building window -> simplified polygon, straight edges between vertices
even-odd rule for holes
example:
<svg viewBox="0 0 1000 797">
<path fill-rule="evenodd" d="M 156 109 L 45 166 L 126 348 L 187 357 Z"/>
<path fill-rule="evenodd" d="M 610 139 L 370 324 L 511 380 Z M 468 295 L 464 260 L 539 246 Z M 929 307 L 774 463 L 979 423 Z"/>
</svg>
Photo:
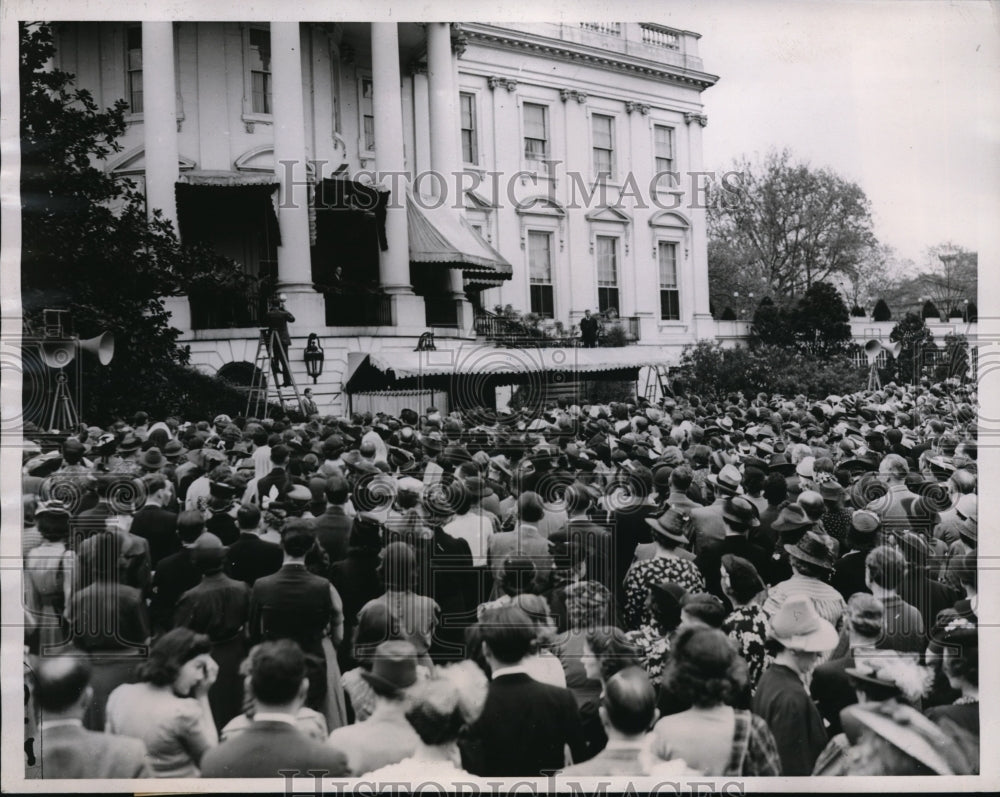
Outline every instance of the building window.
<svg viewBox="0 0 1000 797">
<path fill-rule="evenodd" d="M 252 112 L 260 114 L 272 114 L 272 106 L 271 46 L 269 29 L 250 28 L 249 33 L 249 57 L 252 105 Z"/>
<path fill-rule="evenodd" d="M 462 152 L 463 163 L 470 164 L 478 164 L 477 127 L 475 100 L 475 94 L 462 92 L 460 97 L 461 132 Z"/>
<path fill-rule="evenodd" d="M 373 102 L 373 79 L 371 75 L 361 75 L 359 79 L 358 89 L 361 139 L 359 143 L 362 153 L 374 154 L 376 144 L 375 139 L 374 111 Z"/>
<path fill-rule="evenodd" d="M 675 184 L 672 176 L 662 173 L 674 171 L 674 132 L 673 128 L 661 125 L 654 125 L 654 134 L 655 173 L 662 175 L 658 178 L 657 186 L 659 189 L 666 190 L 672 188 Z"/>
<path fill-rule="evenodd" d="M 524 103 L 523 108 L 524 130 L 524 146 L 525 160 L 529 162 L 543 162 L 548 159 L 548 133 L 547 106 L 531 103 Z M 542 164 L 537 168 L 545 168 Z"/>
<path fill-rule="evenodd" d="M 374 151 L 375 147 L 374 116 L 366 114 L 363 116 L 364 136 L 364 147 L 365 151 Z"/>
<path fill-rule="evenodd" d="M 660 287 L 660 314 L 662 320 L 680 320 L 679 297 L 679 290 L 677 274 L 677 244 L 667 242 L 659 242 L 658 248 L 659 283 Z"/>
<path fill-rule="evenodd" d="M 129 105 L 129 112 L 133 114 L 143 113 L 142 31 L 141 26 L 131 26 L 126 29 L 126 49 L 127 93 Z"/>
<path fill-rule="evenodd" d="M 552 275 L 551 248 L 552 234 L 547 232 L 529 231 L 528 238 L 529 271 L 530 283 L 530 306 L 531 312 L 547 318 L 553 318 L 554 312 Z"/>
<path fill-rule="evenodd" d="M 592 123 L 593 165 L 594 173 L 597 180 L 614 178 L 614 117 L 594 113 L 591 118 Z"/>
<path fill-rule="evenodd" d="M 602 314 L 613 308 L 616 314 L 620 312 L 619 303 L 618 270 L 617 264 L 618 238 L 608 236 L 597 236 L 596 241 L 598 281 L 598 300 L 599 310 Z"/>
</svg>

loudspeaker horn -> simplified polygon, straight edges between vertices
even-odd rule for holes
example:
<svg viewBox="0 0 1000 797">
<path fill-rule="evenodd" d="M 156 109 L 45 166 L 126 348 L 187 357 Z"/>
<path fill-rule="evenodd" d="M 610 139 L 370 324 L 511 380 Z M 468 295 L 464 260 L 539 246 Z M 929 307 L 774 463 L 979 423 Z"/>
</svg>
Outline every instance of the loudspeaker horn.
<svg viewBox="0 0 1000 797">
<path fill-rule="evenodd" d="M 894 359 L 897 359 L 901 350 L 902 345 L 900 341 L 891 344 L 887 349 Z"/>
<path fill-rule="evenodd" d="M 874 363 L 878 355 L 883 349 L 882 345 L 877 339 L 872 339 L 867 342 L 864 347 L 865 354 L 869 363 L 869 364 Z"/>
<path fill-rule="evenodd" d="M 98 336 L 78 342 L 79 348 L 83 351 L 96 355 L 101 365 L 106 366 L 112 361 L 114 355 L 115 345 L 115 338 L 113 333 L 109 332 L 104 332 Z"/>
<path fill-rule="evenodd" d="M 71 339 L 65 339 L 63 340 L 43 340 L 41 343 L 41 355 L 44 362 L 49 368 L 62 368 L 70 364 L 76 356 L 76 341 Z"/>
</svg>

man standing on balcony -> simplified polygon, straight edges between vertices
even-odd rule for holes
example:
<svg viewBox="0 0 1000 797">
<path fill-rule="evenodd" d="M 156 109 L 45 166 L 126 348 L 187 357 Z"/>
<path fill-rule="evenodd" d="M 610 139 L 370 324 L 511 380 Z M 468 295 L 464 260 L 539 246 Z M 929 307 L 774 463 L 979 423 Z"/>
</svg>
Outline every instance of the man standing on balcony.
<svg viewBox="0 0 1000 797">
<path fill-rule="evenodd" d="M 280 367 L 282 377 L 282 387 L 287 387 L 291 385 L 291 378 L 287 354 L 291 341 L 288 327 L 288 323 L 296 321 L 294 316 L 285 309 L 284 301 L 279 295 L 272 299 L 266 318 L 269 329 L 269 337 L 273 339 L 276 332 L 277 340 L 271 352 L 271 366 L 274 377 L 277 382 Z"/>
<path fill-rule="evenodd" d="M 580 322 L 580 328 L 582 341 L 585 348 L 596 348 L 599 331 L 599 322 L 597 318 L 591 315 L 591 309 L 586 309 L 583 317 Z"/>
</svg>

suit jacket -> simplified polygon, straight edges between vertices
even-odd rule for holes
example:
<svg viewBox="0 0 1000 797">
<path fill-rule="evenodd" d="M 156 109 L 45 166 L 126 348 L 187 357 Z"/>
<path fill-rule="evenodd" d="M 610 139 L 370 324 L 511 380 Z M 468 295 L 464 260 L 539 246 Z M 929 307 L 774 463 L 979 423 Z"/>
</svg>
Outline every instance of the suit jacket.
<svg viewBox="0 0 1000 797">
<path fill-rule="evenodd" d="M 283 553 L 279 545 L 262 540 L 255 532 L 243 532 L 236 541 L 229 547 L 224 566 L 226 574 L 232 578 L 253 586 L 257 579 L 277 572 L 283 561 Z"/>
<path fill-rule="evenodd" d="M 753 698 L 752 711 L 766 721 L 773 734 L 781 761 L 782 776 L 811 776 L 816 760 L 829 741 L 820 715 L 798 675 L 787 667 L 773 663 L 763 674 Z"/>
<path fill-rule="evenodd" d="M 292 480 L 285 468 L 275 467 L 267 475 L 258 479 L 257 488 L 258 505 L 263 506 L 263 498 L 269 494 L 272 486 L 277 488 L 278 495 L 277 500 L 284 501 L 288 492 L 292 485 Z"/>
<path fill-rule="evenodd" d="M 691 542 L 691 550 L 698 556 L 703 549 L 715 543 L 719 543 L 725 538 L 726 528 L 722 515 L 722 510 L 726 499 L 720 498 L 710 505 L 691 510 L 692 531 Z"/>
<path fill-rule="evenodd" d="M 629 511 L 615 511 L 613 517 L 612 545 L 614 556 L 615 597 L 622 603 L 624 596 L 623 581 L 633 559 L 638 544 L 652 542 L 651 530 L 645 519 L 657 516 L 658 506 L 644 504 Z"/>
<path fill-rule="evenodd" d="M 350 533 L 353 521 L 345 512 L 343 506 L 329 505 L 324 513 L 315 518 L 314 524 L 319 542 L 326 551 L 332 563 L 342 560 L 347 556 Z"/>
<path fill-rule="evenodd" d="M 186 627 L 209 636 L 214 643 L 230 641 L 242 631 L 248 618 L 250 589 L 244 582 L 234 580 L 221 573 L 205 575 L 199 584 L 182 595 L 177 605 L 174 618 L 174 627 Z"/>
<path fill-rule="evenodd" d="M 310 573 L 303 565 L 285 565 L 275 574 L 258 579 L 252 589 L 250 611 L 250 637 L 252 642 L 285 638 L 293 639 L 308 653 L 324 656 L 321 643 L 333 611 L 330 582 L 325 578 Z"/>
<path fill-rule="evenodd" d="M 559 770 L 565 766 L 564 747 L 568 744 L 575 762 L 585 757 L 586 744 L 582 733 L 579 713 L 574 695 L 567 689 L 540 683 L 524 673 L 513 673 L 496 677 L 491 681 L 483 711 L 461 743 L 463 769 L 481 776 L 516 777 L 538 777 L 545 770 Z"/>
<path fill-rule="evenodd" d="M 170 630 L 173 626 L 173 615 L 176 604 L 183 593 L 199 584 L 201 580 L 201 574 L 194 565 L 189 548 L 182 548 L 182 550 L 162 560 L 154 575 L 152 585 L 152 595 L 150 603 L 150 617 L 155 630 L 160 631 Z"/>
<path fill-rule="evenodd" d="M 858 702 L 857 694 L 848 677 L 846 670 L 855 666 L 853 653 L 846 656 L 830 660 L 820 665 L 814 670 L 810 686 L 810 693 L 816 703 L 821 715 L 829 724 L 829 734 L 831 739 L 842 731 L 840 716 L 841 710 Z"/>
<path fill-rule="evenodd" d="M 294 770 L 305 778 L 307 770 L 324 772 L 327 777 L 346 776 L 348 772 L 346 755 L 336 749 L 311 739 L 291 724 L 273 720 L 254 720 L 247 729 L 206 752 L 200 763 L 201 777 L 281 778 L 280 772 Z"/>
<path fill-rule="evenodd" d="M 151 566 L 154 571 L 159 562 L 166 557 L 180 550 L 180 541 L 176 534 L 177 514 L 159 506 L 147 504 L 135 513 L 130 530 L 133 535 L 143 538 L 149 543 L 149 549 Z"/>
<path fill-rule="evenodd" d="M 146 752 L 144 744 L 138 739 L 91 731 L 76 725 L 59 726 L 44 729 L 41 741 L 41 777 L 48 779 L 128 779 L 153 777 L 146 763 Z"/>
<path fill-rule="evenodd" d="M 845 600 L 849 600 L 850 596 L 858 592 L 871 594 L 865 582 L 865 559 L 867 555 L 867 551 L 852 550 L 840 558 L 836 563 L 834 573 L 831 578 L 831 585 L 838 590 Z"/>
</svg>

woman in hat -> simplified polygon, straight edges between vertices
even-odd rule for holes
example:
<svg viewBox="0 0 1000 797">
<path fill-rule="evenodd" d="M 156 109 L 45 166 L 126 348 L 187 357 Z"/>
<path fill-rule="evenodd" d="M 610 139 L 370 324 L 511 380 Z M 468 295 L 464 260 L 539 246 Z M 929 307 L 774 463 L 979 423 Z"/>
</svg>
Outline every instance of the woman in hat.
<svg viewBox="0 0 1000 797">
<path fill-rule="evenodd" d="M 25 559 L 26 609 L 30 613 L 35 630 L 30 639 L 31 652 L 43 652 L 46 647 L 65 643 L 67 634 L 67 611 L 72 595 L 76 558 L 68 546 L 70 527 L 70 510 L 62 501 L 52 500 L 38 504 L 33 515 L 43 542 L 27 553 Z"/>
<path fill-rule="evenodd" d="M 746 687 L 746 667 L 723 632 L 710 628 L 684 627 L 676 634 L 663 681 L 671 691 L 686 699 L 692 707 L 679 713 L 663 717 L 653 729 L 651 751 L 662 760 L 681 759 L 690 767 L 708 776 L 773 776 L 782 774 L 776 742 L 767 725 L 760 717 L 732 706 L 733 698 Z"/>
<path fill-rule="evenodd" d="M 723 622 L 722 628 L 747 664 L 750 691 L 755 690 L 765 667 L 766 618 L 761 603 L 766 588 L 754 565 L 744 558 L 731 554 L 724 554 L 721 560 L 721 589 L 733 607 Z"/>
<path fill-rule="evenodd" d="M 433 676 L 414 687 L 405 716 L 420 739 L 412 755 L 396 763 L 368 772 L 367 776 L 374 782 L 432 781 L 445 787 L 460 783 L 474 785 L 479 781 L 459 766 L 461 757 L 457 742 L 464 729 L 471 725 L 480 715 L 485 705 L 489 682 L 480 668 L 470 660 L 439 668 Z"/>
<path fill-rule="evenodd" d="M 766 648 L 774 660 L 762 676 L 753 698 L 752 711 L 766 721 L 776 741 L 781 761 L 781 774 L 785 776 L 803 776 L 811 774 L 815 763 L 828 741 L 823 721 L 805 686 L 813 670 L 825 654 L 832 650 L 838 642 L 838 634 L 834 626 L 821 616 L 808 595 L 796 594 L 789 596 L 770 618 Z"/>
<path fill-rule="evenodd" d="M 807 531 L 795 545 L 785 545 L 793 573 L 791 577 L 771 588 L 763 605 L 765 613 L 772 617 L 790 595 L 808 595 L 820 615 L 834 626 L 839 628 L 846 606 L 843 596 L 827 582 L 835 568 L 835 560 L 829 546 L 820 535 L 813 531 Z"/>
<path fill-rule="evenodd" d="M 980 731 L 980 719 L 978 673 L 979 654 L 978 645 L 978 627 L 966 617 L 956 617 L 934 635 L 935 648 L 940 651 L 941 668 L 953 689 L 959 690 L 961 694 L 952 704 L 932 707 L 925 712 L 929 718 L 939 723 L 946 719 L 957 724 L 978 739 Z M 936 655 L 928 648 L 928 658 Z"/>
<path fill-rule="evenodd" d="M 362 722 L 368 718 L 376 706 L 376 694 L 362 674 L 372 672 L 375 650 L 380 643 L 391 640 L 402 640 L 402 635 L 399 629 L 398 622 L 385 605 L 375 605 L 357 623 L 352 644 L 350 658 L 354 664 L 343 673 L 341 682 L 344 690 L 348 720 L 348 724 Z"/>
<path fill-rule="evenodd" d="M 657 518 L 646 518 L 646 522 L 651 529 L 653 540 L 657 547 L 653 558 L 636 562 L 629 569 L 624 580 L 624 625 L 627 630 L 634 630 L 653 621 L 651 614 L 646 608 L 648 591 L 652 585 L 665 582 L 673 582 L 690 591 L 699 592 L 706 588 L 703 576 L 693 561 L 680 557 L 675 550 L 689 543 L 685 533 L 690 517 L 670 508 Z"/>
</svg>

